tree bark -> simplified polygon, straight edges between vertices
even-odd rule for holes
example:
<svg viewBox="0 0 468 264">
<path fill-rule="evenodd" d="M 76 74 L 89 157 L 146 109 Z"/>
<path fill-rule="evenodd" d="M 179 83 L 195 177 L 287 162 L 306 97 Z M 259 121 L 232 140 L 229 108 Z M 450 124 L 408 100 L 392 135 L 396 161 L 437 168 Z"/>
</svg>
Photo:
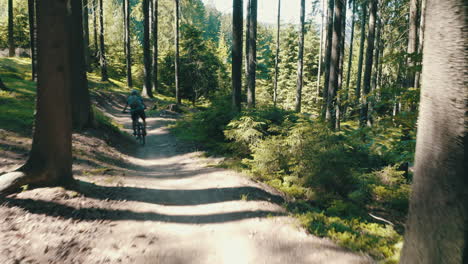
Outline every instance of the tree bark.
<svg viewBox="0 0 468 264">
<path fill-rule="evenodd" d="M 144 70 L 143 85 L 142 94 L 151 98 L 153 98 L 151 79 L 151 66 L 152 58 L 150 48 L 150 23 L 149 2 L 150 0 L 143 0 L 142 4 L 143 18 L 143 56 Z M 177 81 L 177 75 L 176 78 Z"/>
<path fill-rule="evenodd" d="M 71 41 L 70 58 L 72 75 L 71 73 L 72 87 L 71 86 L 72 109 L 72 126 L 74 130 L 79 131 L 92 126 L 93 120 L 88 84 L 86 73 L 85 48 L 85 44 L 83 32 L 83 7 L 81 1 L 71 0 L 71 18 L 70 37 Z"/>
<path fill-rule="evenodd" d="M 277 19 L 277 27 L 276 44 L 275 65 L 275 76 L 273 94 L 273 104 L 275 108 L 277 104 L 278 88 L 278 84 L 279 66 L 279 62 L 280 42 L 280 28 L 281 24 L 280 20 L 281 10 L 281 0 L 278 0 Z"/>
<path fill-rule="evenodd" d="M 71 51 L 70 26 L 69 6 L 73 0 L 60 1 L 42 0 L 37 2 L 38 48 L 38 76 L 35 124 L 31 151 L 27 162 L 16 171 L 0 176 L 0 194 L 8 194 L 19 190 L 21 186 L 26 185 L 30 187 L 42 186 L 67 185 L 73 181 L 72 172 L 72 150 L 71 137 L 72 133 L 71 112 L 71 96 L 72 82 L 71 78 L 72 72 L 70 55 Z"/>
<path fill-rule="evenodd" d="M 250 39 L 249 41 L 250 36 L 250 32 L 251 24 L 250 26 L 251 20 L 251 0 L 247 0 L 246 15 L 246 23 L 245 42 L 245 55 L 244 68 L 246 81 L 245 86 L 245 93 L 247 93 L 248 87 L 249 65 L 249 61 Z"/>
<path fill-rule="evenodd" d="M 8 0 L 8 43 L 9 53 L 9 57 L 11 57 L 15 56 L 15 46 L 14 42 L 13 17 L 13 0 Z"/>
<path fill-rule="evenodd" d="M 241 101 L 242 79 L 242 45 L 243 23 L 243 0 L 233 0 L 233 14 L 232 29 L 233 33 L 232 62 L 232 97 L 233 109 L 238 112 L 242 111 L 241 110 Z"/>
<path fill-rule="evenodd" d="M 368 110 L 369 104 L 368 95 L 370 91 L 371 85 L 371 81 L 373 61 L 373 53 L 374 47 L 376 26 L 377 6 L 377 0 L 369 0 L 369 30 L 367 38 L 366 58 L 363 83 L 362 100 L 360 112 L 360 126 L 370 125 L 368 117 Z"/>
<path fill-rule="evenodd" d="M 152 62 L 153 70 L 152 79 L 153 77 L 152 84 L 153 84 L 152 89 L 155 94 L 158 90 L 158 53 L 159 55 L 158 48 L 158 13 L 159 5 L 158 0 L 152 0 L 153 2 L 152 22 L 153 46 L 153 58 Z"/>
<path fill-rule="evenodd" d="M 319 98 L 320 94 L 320 83 L 322 72 L 323 51 L 324 41 L 324 33 L 325 5 L 325 1 L 327 0 L 321 0 L 322 7 L 321 10 L 321 16 L 320 35 L 320 41 L 319 52 L 318 69 L 316 85 L 316 95 L 317 99 Z"/>
<path fill-rule="evenodd" d="M 367 8 L 365 4 L 362 4 L 361 8 L 362 13 L 360 35 L 360 45 L 359 49 L 358 66 L 357 72 L 356 91 L 355 90 L 356 98 L 356 107 L 359 107 L 360 103 L 361 95 L 362 72 L 364 56 L 365 36 L 366 33 L 365 28 L 367 20 Z"/>
<path fill-rule="evenodd" d="M 35 11 L 36 7 L 35 0 L 28 0 L 28 11 L 29 21 L 30 39 L 31 59 L 32 81 L 36 82 L 37 80 L 37 61 L 36 42 L 37 33 L 36 29 L 37 25 L 36 24 L 36 18 Z"/>
<path fill-rule="evenodd" d="M 248 108 L 255 108 L 255 101 L 256 79 L 257 52 L 256 42 L 257 40 L 257 0 L 249 0 L 251 5 L 250 8 L 250 27 L 248 28 L 249 42 L 249 49 L 248 54 L 249 60 L 248 62 L 249 66 L 248 70 L 247 103 Z"/>
<path fill-rule="evenodd" d="M 179 77 L 180 71 L 179 66 L 180 62 L 179 39 L 179 33 L 180 11 L 180 5 L 179 0 L 175 0 L 175 27 L 174 31 L 175 37 L 175 86 L 176 102 L 178 105 L 181 104 L 180 88 Z"/>
<path fill-rule="evenodd" d="M 130 16 L 131 12 L 130 1 L 128 0 L 124 0 L 123 3 L 124 25 L 124 48 L 126 59 L 126 74 L 127 84 L 128 88 L 133 86 L 132 74 L 132 70 L 131 68 L 132 64 L 131 49 L 130 28 Z"/>
<path fill-rule="evenodd" d="M 347 1 L 343 0 L 343 6 L 341 20 L 341 31 L 340 52 L 339 63 L 338 78 L 338 82 L 336 94 L 337 99 L 336 104 L 335 110 L 336 114 L 335 121 L 335 128 L 336 130 L 340 130 L 341 118 L 341 96 L 339 92 L 342 89 L 344 65 L 345 40 L 346 30 L 346 23 Z"/>
<path fill-rule="evenodd" d="M 373 122 L 373 107 L 375 103 L 376 95 L 377 91 L 377 80 L 379 72 L 380 54 L 380 48 L 382 24 L 380 17 L 379 12 L 377 14 L 376 25 L 377 23 L 376 28 L 377 28 L 376 33 L 374 51 L 374 59 L 373 68 L 374 68 L 371 79 L 371 94 L 367 97 L 369 98 L 368 103 L 369 107 L 368 112 L 368 121 L 372 126 Z"/>
<path fill-rule="evenodd" d="M 418 43 L 417 54 L 421 56 L 422 56 L 422 53 L 424 45 L 424 38 L 425 18 L 425 10 L 426 0 L 420 0 L 421 2 L 420 15 L 420 20 L 418 32 Z M 415 77 L 414 87 L 419 88 L 420 86 L 421 75 L 421 71 L 417 71 Z"/>
<path fill-rule="evenodd" d="M 468 70 L 466 57 L 468 48 L 466 27 L 468 29 L 467 4 L 465 0 L 426 0 L 426 27 L 424 31 L 426 37 L 424 47 L 421 99 L 416 146 L 415 167 L 407 225 L 400 263 L 405 264 L 459 264 L 468 262 L 468 183 L 466 175 L 467 168 L 466 155 L 467 131 L 466 123 L 467 103 L 466 74 Z"/>
<path fill-rule="evenodd" d="M 345 90 L 346 88 L 345 97 L 345 102 L 346 102 L 343 107 L 343 116 L 346 117 L 347 107 L 349 103 L 348 104 L 349 92 L 349 87 L 351 76 L 352 62 L 353 57 L 354 37 L 355 18 L 356 8 L 356 2 L 358 1 L 353 0 L 352 17 L 351 31 L 350 40 L 350 46 L 349 51 L 348 64 L 346 77 L 346 81 Z"/>
<path fill-rule="evenodd" d="M 100 52 L 99 50 L 100 55 L 101 77 L 101 81 L 108 81 L 107 65 L 107 61 L 105 53 L 104 32 L 104 23 L 103 0 L 99 0 L 99 10 L 100 30 L 99 36 L 100 44 Z"/>
<path fill-rule="evenodd" d="M 99 60 L 99 54 L 98 35 L 98 24 L 97 20 L 98 14 L 97 16 L 98 5 L 98 1 L 100 0 L 90 0 L 93 1 L 93 21 L 94 39 L 94 58 L 95 60 Z"/>
<path fill-rule="evenodd" d="M 418 5 L 418 0 L 410 0 L 409 21 L 408 41 L 407 54 L 408 55 L 407 62 L 407 75 L 405 84 L 406 88 L 410 88 L 414 85 L 415 77 L 415 72 L 414 68 L 415 64 L 414 56 L 417 50 L 417 37 Z"/>
<path fill-rule="evenodd" d="M 334 4 L 334 0 L 328 0 L 327 17 L 327 25 L 326 30 L 327 32 L 326 37 L 325 48 L 324 71 L 325 71 L 324 76 L 323 102 L 322 113 L 322 118 L 325 119 L 326 117 L 328 97 L 329 97 L 328 93 L 328 89 L 330 70 L 331 48 L 332 43 L 333 31 L 332 29 L 333 25 L 333 16 Z"/>
<path fill-rule="evenodd" d="M 83 19 L 82 17 L 83 25 L 83 33 L 84 45 L 83 43 L 84 52 L 85 66 L 87 71 L 91 73 L 91 66 L 90 68 L 91 60 L 90 50 L 89 31 L 89 6 L 88 8 L 89 3 L 88 0 L 82 0 L 83 2 L 83 9 L 82 7 L 83 15 Z"/>
<path fill-rule="evenodd" d="M 336 114 L 335 112 L 337 104 L 338 79 L 339 75 L 339 67 L 341 51 L 342 25 L 342 14 L 344 7 L 344 0 L 337 0 L 334 7 L 334 11 L 333 34 L 331 48 L 331 54 L 329 75 L 328 90 L 328 97 L 326 110 L 326 119 L 328 123 L 331 128 L 335 128 Z"/>
<path fill-rule="evenodd" d="M 305 0 L 301 0 L 300 19 L 299 45 L 298 58 L 297 81 L 296 89 L 295 106 L 295 111 L 298 113 L 302 112 L 301 111 L 302 96 L 303 80 L 303 60 L 304 46 L 305 24 Z"/>
</svg>

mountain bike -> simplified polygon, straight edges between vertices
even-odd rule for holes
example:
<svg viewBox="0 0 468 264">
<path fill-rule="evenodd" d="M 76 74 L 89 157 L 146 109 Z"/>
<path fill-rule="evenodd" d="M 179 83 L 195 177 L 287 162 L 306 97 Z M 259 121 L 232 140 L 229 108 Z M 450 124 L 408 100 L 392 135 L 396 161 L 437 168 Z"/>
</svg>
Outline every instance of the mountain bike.
<svg viewBox="0 0 468 264">
<path fill-rule="evenodd" d="M 134 131 L 134 135 L 138 143 L 143 146 L 145 145 L 146 129 L 144 125 L 138 120 L 132 120 L 132 127 Z M 123 111 L 123 113 L 128 113 L 127 111 Z"/>
</svg>

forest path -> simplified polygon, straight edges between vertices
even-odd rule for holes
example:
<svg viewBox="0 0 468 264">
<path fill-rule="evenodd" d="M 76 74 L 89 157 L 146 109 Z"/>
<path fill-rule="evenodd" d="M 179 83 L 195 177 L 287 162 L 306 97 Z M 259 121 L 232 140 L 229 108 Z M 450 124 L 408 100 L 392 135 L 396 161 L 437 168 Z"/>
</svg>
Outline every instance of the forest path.
<svg viewBox="0 0 468 264">
<path fill-rule="evenodd" d="M 8 256 L 21 255 L 16 259 L 29 260 L 33 263 L 161 263 L 174 264 L 197 263 L 255 263 L 292 263 L 374 263 L 370 258 L 347 251 L 328 240 L 309 235 L 299 225 L 297 220 L 289 216 L 281 206 L 282 198 L 270 188 L 254 182 L 234 171 L 207 166 L 215 160 L 200 157 L 198 152 L 182 151 L 174 137 L 169 132 L 168 127 L 175 119 L 161 117 L 148 117 L 147 145 L 139 148 L 137 155 L 127 158 L 133 167 L 124 177 L 120 177 L 117 185 L 112 183 L 113 179 L 102 176 L 101 180 L 90 181 L 88 177 L 79 177 L 81 199 L 68 194 L 61 194 L 50 199 L 38 198 L 46 195 L 46 190 L 25 192 L 6 202 L 10 203 L 7 219 L 11 225 L 0 229 L 7 234 L 2 242 L 11 244 L 18 232 L 34 245 L 28 246 L 23 244 L 10 250 L 0 244 L 0 255 Z M 120 113 L 120 103 L 107 108 L 108 113 L 130 133 L 131 120 L 128 115 Z M 18 212 L 12 204 L 29 211 L 29 216 L 15 217 Z M 30 221 L 35 218 L 34 225 L 23 226 L 17 221 Z M 54 207 L 53 213 L 41 214 L 46 207 Z M 32 205 L 24 202 L 31 198 L 35 200 Z"/>
</svg>

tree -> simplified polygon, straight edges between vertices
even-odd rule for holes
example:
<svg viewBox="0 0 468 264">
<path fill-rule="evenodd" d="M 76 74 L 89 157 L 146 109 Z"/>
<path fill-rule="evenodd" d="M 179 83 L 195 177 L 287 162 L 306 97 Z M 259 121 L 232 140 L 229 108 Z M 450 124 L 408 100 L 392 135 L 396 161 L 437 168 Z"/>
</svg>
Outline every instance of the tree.
<svg viewBox="0 0 468 264">
<path fill-rule="evenodd" d="M 241 100 L 242 78 L 242 45 L 243 23 L 243 0 L 233 0 L 232 30 L 233 39 L 232 40 L 232 93 L 233 107 L 238 113 L 241 109 Z"/>
<path fill-rule="evenodd" d="M 77 1 L 71 0 L 71 12 L 70 16 L 71 23 L 70 30 L 71 38 L 70 52 L 71 50 L 70 60 L 72 73 L 70 77 L 72 81 L 71 93 L 72 99 L 72 123 L 73 129 L 79 131 L 92 126 L 93 120 L 88 84 L 86 73 L 87 68 L 86 65 L 85 44 L 83 30 L 83 7 L 81 1 Z"/>
<path fill-rule="evenodd" d="M 257 0 L 249 0 L 250 4 L 249 13 L 249 26 L 247 29 L 248 40 L 249 44 L 247 54 L 248 52 L 248 77 L 247 84 L 248 82 L 247 89 L 247 105 L 250 109 L 255 107 L 256 70 L 257 60 Z"/>
<path fill-rule="evenodd" d="M 279 63 L 280 43 L 280 30 L 281 22 L 280 24 L 281 6 L 281 0 L 278 0 L 277 19 L 277 27 L 276 44 L 275 65 L 275 77 L 274 81 L 273 98 L 273 103 L 276 108 L 277 103 L 278 85 L 278 79 L 279 69 L 278 65 Z"/>
<path fill-rule="evenodd" d="M 33 81 L 37 81 L 37 64 L 36 43 L 36 26 L 35 9 L 36 7 L 35 0 L 28 0 L 28 4 L 29 24 L 30 39 L 31 59 L 32 79 Z"/>
<path fill-rule="evenodd" d="M 158 90 L 158 38 L 158 0 L 151 0 L 155 2 L 153 2 L 152 19 L 152 25 L 153 43 L 152 41 L 153 47 L 153 58 L 152 62 L 153 70 L 152 74 L 153 82 L 152 90 L 155 92 L 159 91 Z"/>
<path fill-rule="evenodd" d="M 349 90 L 350 81 L 351 77 L 351 73 L 353 58 L 354 35 L 355 19 L 356 8 L 357 4 L 356 5 L 357 0 L 353 0 L 352 3 L 352 11 L 351 20 L 352 18 L 351 28 L 350 43 L 348 61 L 345 90 L 346 90 L 345 95 L 345 102 L 346 102 L 343 107 L 343 116 L 346 116 L 347 106 L 348 106 Z"/>
<path fill-rule="evenodd" d="M 419 18 L 420 16 L 420 21 L 418 31 L 418 44 L 417 53 L 420 57 L 422 55 L 424 44 L 424 38 L 425 18 L 425 8 L 426 0 L 420 0 L 420 13 Z M 415 76 L 414 87 L 420 88 L 421 71 L 417 71 Z"/>
<path fill-rule="evenodd" d="M 249 68 L 249 54 L 250 46 L 249 48 L 250 42 L 250 32 L 251 24 L 250 26 L 251 20 L 251 10 L 252 2 L 251 0 L 247 0 L 246 9 L 246 23 L 245 42 L 245 65 L 244 69 L 245 73 L 245 76 L 247 80 L 245 86 L 246 84 L 246 90 L 245 88 L 246 92 L 248 88 Z"/>
<path fill-rule="evenodd" d="M 97 15 L 98 7 L 98 1 L 101 1 L 99 0 L 90 0 L 94 2 L 92 3 L 93 13 L 93 27 L 94 35 L 93 33 L 94 39 L 94 56 L 96 60 L 99 60 L 99 54 L 98 35 L 98 24 L 97 20 L 98 14 Z"/>
<path fill-rule="evenodd" d="M 373 56 L 375 37 L 376 26 L 377 10 L 377 0 L 369 0 L 369 26 L 367 40 L 366 57 L 364 73 L 363 86 L 361 105 L 360 112 L 360 125 L 363 126 L 367 125 L 370 126 L 368 115 L 368 111 L 369 105 L 368 95 L 370 91 L 373 61 Z"/>
<path fill-rule="evenodd" d="M 143 60 L 144 66 L 143 89 L 142 91 L 143 95 L 147 96 L 151 98 L 153 97 L 152 91 L 151 78 L 151 63 L 152 61 L 150 47 L 150 27 L 149 0 L 143 0 L 142 4 L 143 18 Z"/>
<path fill-rule="evenodd" d="M 22 186 L 27 185 L 31 187 L 38 186 L 65 185 L 70 184 L 73 180 L 72 174 L 71 113 L 71 96 L 72 82 L 71 78 L 72 72 L 70 56 L 72 52 L 71 43 L 69 8 L 72 0 L 62 1 L 42 0 L 37 2 L 38 48 L 38 79 L 35 124 L 32 146 L 28 160 L 22 167 L 15 171 L 0 176 L 0 194 L 6 194 L 17 191 Z"/>
<path fill-rule="evenodd" d="M 466 156 L 467 130 L 466 126 L 467 100 L 466 80 L 467 64 L 465 60 L 468 48 L 465 30 L 468 26 L 466 9 L 468 4 L 463 0 L 426 0 L 426 26 L 424 32 L 426 36 L 424 46 L 421 100 L 416 146 L 415 168 L 404 244 L 400 263 L 405 264 L 436 263 L 468 263 L 468 234 L 467 230 L 468 216 L 468 182 L 466 178 L 467 165 Z"/>
<path fill-rule="evenodd" d="M 105 52 L 104 33 L 104 15 L 103 4 L 103 0 L 98 0 L 99 2 L 99 21 L 100 26 L 99 39 L 99 58 L 101 69 L 101 80 L 104 81 L 108 81 L 107 64 L 107 60 Z"/>
<path fill-rule="evenodd" d="M 331 49 L 332 37 L 333 18 L 334 0 L 328 0 L 327 15 L 327 20 L 326 33 L 327 31 L 325 42 L 325 47 L 324 70 L 324 78 L 323 99 L 324 103 L 322 109 L 322 118 L 325 119 L 326 115 L 328 96 L 328 88 L 330 68 Z"/>
<path fill-rule="evenodd" d="M 361 95 L 362 72 L 362 70 L 364 57 L 365 35 L 366 34 L 365 27 L 367 19 L 367 8 L 365 4 L 362 4 L 361 7 L 362 16 L 361 20 L 360 37 L 360 42 L 358 60 L 357 76 L 356 85 L 355 95 L 356 97 L 356 106 L 358 107 L 360 103 Z"/>
<path fill-rule="evenodd" d="M 342 18 L 344 7 L 344 0 L 337 0 L 335 3 L 334 10 L 333 33 L 331 47 L 331 54 L 329 74 L 328 91 L 328 95 L 326 105 L 326 119 L 328 122 L 330 127 L 335 128 L 335 123 L 336 114 L 335 112 L 337 105 L 338 79 L 339 77 L 341 49 L 341 40 L 343 36 L 342 31 Z"/>
<path fill-rule="evenodd" d="M 174 28 L 175 40 L 175 63 L 174 61 L 175 69 L 175 87 L 176 103 L 179 104 L 181 103 L 180 91 L 179 78 L 180 71 L 179 67 L 179 63 L 180 59 L 179 58 L 180 54 L 179 47 L 179 33 L 180 11 L 180 5 L 179 0 L 175 0 L 175 8 L 174 6 L 175 12 L 174 16 L 175 22 Z"/>
<path fill-rule="evenodd" d="M 415 79 L 415 69 L 414 71 L 415 61 L 414 57 L 417 50 L 417 31 L 418 27 L 417 23 L 418 19 L 418 0 L 410 0 L 409 21 L 408 41 L 407 52 L 408 57 L 407 60 L 407 69 L 408 67 L 405 85 L 406 89 L 407 88 L 413 87 Z"/>
<path fill-rule="evenodd" d="M 84 41 L 83 45 L 84 53 L 85 65 L 86 69 L 90 72 L 91 70 L 91 66 L 90 68 L 91 63 L 91 59 L 90 50 L 89 45 L 90 47 L 89 34 L 89 6 L 88 8 L 89 3 L 88 0 L 82 0 L 83 4 L 82 12 L 83 30 L 83 41 Z"/>
<path fill-rule="evenodd" d="M 128 0 L 124 0 L 123 3 L 124 26 L 124 48 L 126 60 L 126 70 L 127 84 L 128 88 L 133 86 L 132 75 L 132 70 L 131 68 L 132 64 L 131 49 L 130 28 L 130 16 L 131 12 L 130 1 Z"/>
<path fill-rule="evenodd" d="M 302 97 L 303 77 L 303 72 L 304 50 L 304 42 L 305 26 L 304 28 L 305 20 L 305 0 L 301 0 L 300 19 L 299 45 L 298 63 L 297 74 L 297 80 L 295 106 L 295 111 L 299 113 L 301 110 Z"/>
<path fill-rule="evenodd" d="M 8 0 L 8 43 L 9 53 L 9 57 L 11 57 L 15 56 L 15 45 L 14 41 L 13 20 L 13 0 Z"/>
</svg>

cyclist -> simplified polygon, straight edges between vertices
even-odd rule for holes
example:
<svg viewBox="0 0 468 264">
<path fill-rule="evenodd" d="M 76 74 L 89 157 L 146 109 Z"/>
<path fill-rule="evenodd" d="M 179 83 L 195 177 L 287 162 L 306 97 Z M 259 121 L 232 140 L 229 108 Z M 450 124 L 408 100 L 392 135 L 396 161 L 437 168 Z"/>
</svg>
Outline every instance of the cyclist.
<svg viewBox="0 0 468 264">
<path fill-rule="evenodd" d="M 122 112 L 125 113 L 126 110 L 129 105 L 130 109 L 133 127 L 134 135 L 136 135 L 136 125 L 138 122 L 139 117 L 143 120 L 143 124 L 144 128 L 143 131 L 143 135 L 146 136 L 146 117 L 144 109 L 146 109 L 146 107 L 144 103 L 137 90 L 132 90 L 131 94 L 130 95 L 127 99 L 126 104 Z"/>
</svg>

